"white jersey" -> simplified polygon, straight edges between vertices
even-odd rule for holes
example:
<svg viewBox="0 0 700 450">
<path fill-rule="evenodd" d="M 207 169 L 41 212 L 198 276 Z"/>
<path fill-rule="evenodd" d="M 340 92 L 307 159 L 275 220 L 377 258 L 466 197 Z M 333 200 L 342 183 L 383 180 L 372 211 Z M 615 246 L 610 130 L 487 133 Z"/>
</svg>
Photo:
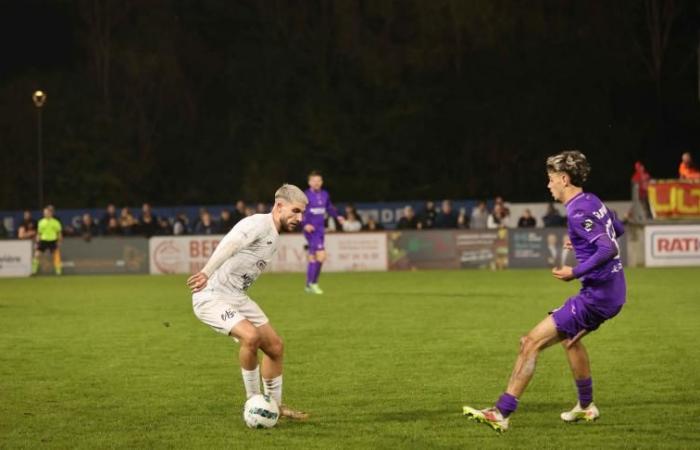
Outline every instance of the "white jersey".
<svg viewBox="0 0 700 450">
<path fill-rule="evenodd" d="M 234 295 L 248 289 L 271 261 L 276 250 L 279 233 L 275 225 L 271 214 L 256 214 L 243 219 L 234 226 L 218 245 L 216 250 L 203 270 L 206 274 L 207 266 L 213 265 L 213 273 L 209 274 L 208 288 L 212 289 L 216 294 Z"/>
</svg>

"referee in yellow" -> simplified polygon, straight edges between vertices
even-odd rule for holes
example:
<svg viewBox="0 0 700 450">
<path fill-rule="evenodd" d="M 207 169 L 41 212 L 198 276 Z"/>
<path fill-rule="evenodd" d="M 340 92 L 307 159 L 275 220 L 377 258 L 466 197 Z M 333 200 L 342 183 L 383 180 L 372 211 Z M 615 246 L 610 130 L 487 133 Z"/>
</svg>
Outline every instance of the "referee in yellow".
<svg viewBox="0 0 700 450">
<path fill-rule="evenodd" d="M 48 250 L 53 254 L 53 263 L 55 272 L 58 276 L 62 274 L 62 265 L 59 246 L 62 240 L 62 228 L 61 224 L 54 216 L 54 210 L 53 206 L 49 205 L 43 209 L 43 218 L 38 222 L 37 229 L 37 243 L 32 266 L 32 273 L 37 274 L 39 267 L 39 259 L 42 253 Z"/>
</svg>

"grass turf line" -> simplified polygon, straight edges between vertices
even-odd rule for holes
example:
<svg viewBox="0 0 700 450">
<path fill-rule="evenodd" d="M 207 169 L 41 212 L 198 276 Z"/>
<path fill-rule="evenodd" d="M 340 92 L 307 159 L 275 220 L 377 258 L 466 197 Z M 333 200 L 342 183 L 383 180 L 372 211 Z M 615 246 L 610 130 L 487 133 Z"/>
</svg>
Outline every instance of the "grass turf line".
<svg viewBox="0 0 700 450">
<path fill-rule="evenodd" d="M 313 414 L 307 423 L 282 423 L 272 430 L 248 430 L 240 419 L 244 395 L 234 343 L 208 329 L 193 316 L 183 276 L 48 277 L 0 280 L 0 447 L 120 447 L 347 448 L 580 447 L 695 447 L 700 440 L 700 385 L 697 374 L 700 370 L 700 300 L 697 294 L 697 269 L 628 269 L 629 300 L 621 314 L 585 339 L 592 361 L 595 400 L 603 415 L 596 424 L 566 425 L 557 416 L 576 402 L 575 390 L 562 349 L 555 347 L 543 352 L 535 376 L 511 422 L 511 430 L 502 436 L 461 417 L 461 406 L 489 407 L 505 387 L 517 350 L 519 337 L 578 288 L 578 283 L 561 283 L 542 270 L 324 274 L 320 282 L 327 294 L 314 296 L 303 293 L 303 275 L 264 274 L 250 293 L 266 312 L 286 343 L 284 401 Z"/>
</svg>

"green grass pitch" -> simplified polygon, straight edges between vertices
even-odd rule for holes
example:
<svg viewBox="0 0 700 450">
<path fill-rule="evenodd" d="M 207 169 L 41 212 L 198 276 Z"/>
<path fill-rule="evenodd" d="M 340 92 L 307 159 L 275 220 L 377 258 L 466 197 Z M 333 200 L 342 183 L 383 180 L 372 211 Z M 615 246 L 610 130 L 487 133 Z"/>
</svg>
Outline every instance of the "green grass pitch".
<svg viewBox="0 0 700 450">
<path fill-rule="evenodd" d="M 700 302 L 698 269 L 629 269 L 628 275 L 628 303 L 619 316 L 585 339 L 592 361 L 595 400 L 603 416 L 594 424 L 564 425 L 558 413 L 576 403 L 575 389 L 561 347 L 548 348 L 540 358 L 535 376 L 511 422 L 511 430 L 502 436 L 461 416 L 461 405 L 490 406 L 505 387 L 517 350 L 519 337 L 578 288 L 579 284 L 556 281 L 544 270 L 492 272 L 478 271 L 324 274 L 320 282 L 327 294 L 315 297 L 303 293 L 303 275 L 264 274 L 251 291 L 286 342 L 284 401 L 313 414 L 306 423 L 281 422 L 272 430 L 247 430 L 241 418 L 244 395 L 237 358 L 237 345 L 203 325 L 193 316 L 184 276 L 47 277 L 0 280 L 0 448 L 106 448 L 287 448 L 310 449 L 349 448 L 476 448 L 499 447 L 543 448 L 662 447 L 685 448 L 700 446 Z"/>
</svg>

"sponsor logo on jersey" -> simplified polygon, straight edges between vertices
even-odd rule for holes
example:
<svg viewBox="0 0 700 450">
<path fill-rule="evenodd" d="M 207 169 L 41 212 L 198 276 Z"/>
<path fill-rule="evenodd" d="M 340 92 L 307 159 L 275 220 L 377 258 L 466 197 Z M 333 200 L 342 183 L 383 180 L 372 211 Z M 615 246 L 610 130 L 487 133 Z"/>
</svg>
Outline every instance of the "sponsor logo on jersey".
<svg viewBox="0 0 700 450">
<path fill-rule="evenodd" d="M 325 207 L 314 207 L 309 209 L 312 214 L 319 215 L 327 213 Z"/>
<path fill-rule="evenodd" d="M 264 260 L 258 260 L 256 263 L 257 268 L 262 271 L 264 270 L 267 264 Z"/>
</svg>

